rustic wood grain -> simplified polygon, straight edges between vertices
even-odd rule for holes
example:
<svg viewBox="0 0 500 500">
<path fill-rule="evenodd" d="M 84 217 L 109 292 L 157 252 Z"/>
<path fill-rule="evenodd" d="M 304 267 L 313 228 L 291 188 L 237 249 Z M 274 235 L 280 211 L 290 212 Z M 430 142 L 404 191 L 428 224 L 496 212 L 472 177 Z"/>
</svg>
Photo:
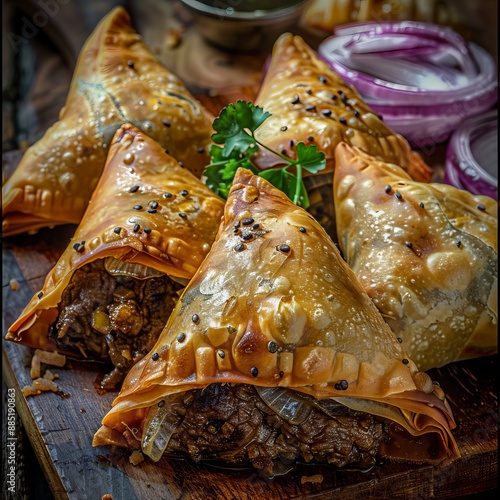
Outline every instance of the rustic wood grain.
<svg viewBox="0 0 500 500">
<path fill-rule="evenodd" d="M 181 459 L 164 458 L 157 464 L 147 460 L 136 466 L 129 464 L 129 452 L 121 449 L 92 448 L 91 439 L 103 416 L 110 407 L 114 393 L 98 394 L 93 384 L 103 368 L 92 364 L 70 361 L 66 367 L 52 370 L 59 374 L 58 384 L 61 394 L 47 393 L 34 397 L 23 398 L 21 388 L 30 383 L 29 368 L 32 353 L 30 349 L 4 341 L 4 375 L 7 386 L 16 388 L 17 409 L 56 499 L 100 498 L 109 492 L 115 500 L 181 499 L 205 500 L 266 498 L 271 500 L 296 498 L 347 499 L 371 498 L 382 499 L 441 499 L 494 490 L 498 485 L 497 405 L 498 356 L 454 364 L 432 372 L 432 378 L 440 383 L 449 398 L 458 426 L 455 434 L 463 457 L 441 470 L 426 465 L 382 464 L 367 472 L 339 472 L 327 466 L 300 465 L 286 475 L 267 479 L 250 470 L 223 470 Z M 3 281 L 4 318 L 3 331 L 15 319 L 38 286 L 40 262 L 48 263 L 54 260 L 62 250 L 71 227 L 62 226 L 51 230 L 52 239 L 23 236 L 4 242 L 3 255 L 4 272 Z M 303 482 L 301 478 L 322 474 L 322 483 Z M 21 283 L 16 292 L 8 285 L 11 278 Z"/>
</svg>

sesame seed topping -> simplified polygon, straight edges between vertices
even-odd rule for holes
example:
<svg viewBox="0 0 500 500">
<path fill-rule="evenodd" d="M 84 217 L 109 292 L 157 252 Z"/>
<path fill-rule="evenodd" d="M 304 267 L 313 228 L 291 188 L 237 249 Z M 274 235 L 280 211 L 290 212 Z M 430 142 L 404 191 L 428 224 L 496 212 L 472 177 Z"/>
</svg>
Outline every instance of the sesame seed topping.
<svg viewBox="0 0 500 500">
<path fill-rule="evenodd" d="M 403 360 L 402 358 L 402 363 L 406 365 L 409 363 L 409 360 L 405 358 Z"/>
<path fill-rule="evenodd" d="M 486 208 L 484 204 L 478 204 L 477 207 L 477 209 L 482 211 L 486 210 Z"/>
<path fill-rule="evenodd" d="M 241 243 L 239 244 L 237 244 L 234 248 L 235 251 L 239 252 L 244 250 L 245 249 L 245 245 Z"/>
<path fill-rule="evenodd" d="M 183 196 L 187 196 L 188 195 L 188 191 L 186 190 L 181 190 L 180 194 Z"/>
<path fill-rule="evenodd" d="M 192 317 L 192 322 L 196 324 L 197 323 L 199 322 L 199 318 L 198 314 L 193 314 Z"/>
<path fill-rule="evenodd" d="M 171 198 L 172 196 L 172 194 L 167 192 L 168 193 L 164 193 L 163 196 L 165 198 Z"/>
<path fill-rule="evenodd" d="M 278 249 L 279 250 L 286 253 L 290 252 L 290 246 L 286 244 L 282 244 L 277 247 Z"/>
<path fill-rule="evenodd" d="M 113 231 L 115 232 L 113 233 L 120 234 L 121 230 L 121 227 L 115 227 Z"/>
<path fill-rule="evenodd" d="M 152 359 L 153 361 L 157 361 L 159 358 L 159 354 L 157 353 L 153 353 L 152 355 Z"/>
<path fill-rule="evenodd" d="M 337 390 L 347 390 L 348 386 L 348 384 L 347 380 L 343 379 L 344 380 L 341 380 L 333 386 Z"/>
<path fill-rule="evenodd" d="M 281 131 L 285 131 L 289 128 L 286 126 L 282 126 L 281 129 Z"/>
<path fill-rule="evenodd" d="M 134 193 L 138 191 L 140 187 L 139 185 L 134 185 L 136 186 L 131 187 L 128 192 L 130 193 Z"/>
<path fill-rule="evenodd" d="M 278 348 L 278 344 L 274 341 L 269 341 L 267 347 L 269 352 L 272 353 L 273 353 L 277 352 Z"/>
<path fill-rule="evenodd" d="M 241 221 L 244 226 L 246 226 L 250 225 L 254 223 L 254 219 L 252 218 L 246 218 Z"/>
<path fill-rule="evenodd" d="M 222 350 L 218 350 L 217 353 L 218 355 L 222 360 L 225 356 L 225 352 Z"/>
<path fill-rule="evenodd" d="M 133 208 L 135 210 L 142 210 L 143 208 L 143 206 L 139 205 L 134 205 Z"/>
<path fill-rule="evenodd" d="M 390 193 L 392 188 L 390 185 L 386 185 L 384 189 L 385 191 L 385 193 Z"/>
<path fill-rule="evenodd" d="M 145 226 L 144 231 L 146 234 L 150 234 L 152 230 L 150 229 L 152 228 L 146 227 Z"/>
<path fill-rule="evenodd" d="M 303 233 L 306 233 L 306 228 L 304 227 L 299 227 L 299 231 Z"/>
<path fill-rule="evenodd" d="M 177 337 L 177 341 L 180 343 L 182 343 L 185 339 L 186 336 L 185 333 L 179 333 Z"/>
<path fill-rule="evenodd" d="M 251 375 L 254 377 L 257 377 L 259 372 L 257 367 L 252 367 L 250 371 L 251 371 Z"/>
<path fill-rule="evenodd" d="M 133 228 L 133 232 L 136 233 L 139 231 L 140 227 L 140 225 L 139 224 L 135 224 Z"/>
<path fill-rule="evenodd" d="M 171 124 L 169 120 L 165 119 L 163 119 L 162 122 L 164 125 L 164 126 L 169 127 L 171 126 Z"/>
</svg>

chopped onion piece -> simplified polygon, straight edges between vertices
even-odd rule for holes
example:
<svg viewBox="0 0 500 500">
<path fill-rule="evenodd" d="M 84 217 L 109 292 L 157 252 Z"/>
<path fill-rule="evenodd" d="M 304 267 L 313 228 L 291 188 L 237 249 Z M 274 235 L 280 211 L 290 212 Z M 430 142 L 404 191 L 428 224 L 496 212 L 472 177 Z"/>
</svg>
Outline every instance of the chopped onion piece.
<svg viewBox="0 0 500 500">
<path fill-rule="evenodd" d="M 164 275 L 164 273 L 149 267 L 140 264 L 121 261 L 112 257 L 107 257 L 104 262 L 105 268 L 110 275 L 117 276 L 127 276 L 139 279 L 146 279 L 154 277 L 160 277 Z"/>
<path fill-rule="evenodd" d="M 353 85 L 372 109 L 382 116 L 387 125 L 404 136 L 414 146 L 422 146 L 445 141 L 465 118 L 491 109 L 497 101 L 498 86 L 496 69 L 493 57 L 483 49 L 472 43 L 467 43 L 460 35 L 449 28 L 421 22 L 404 21 L 402 22 L 362 23 L 352 24 L 336 27 L 334 36 L 328 38 L 319 45 L 318 54 L 348 83 Z"/>
<path fill-rule="evenodd" d="M 306 395 L 301 394 L 289 389 L 278 387 L 262 387 L 256 386 L 255 389 L 263 401 L 277 414 L 291 424 L 297 425 L 305 421 L 311 411 L 312 407 Z"/>
</svg>

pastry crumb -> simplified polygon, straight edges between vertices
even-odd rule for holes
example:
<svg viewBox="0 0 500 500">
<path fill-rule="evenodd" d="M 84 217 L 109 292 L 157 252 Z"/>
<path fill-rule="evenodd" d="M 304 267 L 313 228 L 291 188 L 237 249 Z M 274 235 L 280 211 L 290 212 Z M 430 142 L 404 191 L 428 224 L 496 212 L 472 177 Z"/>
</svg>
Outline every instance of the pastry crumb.
<svg viewBox="0 0 500 500">
<path fill-rule="evenodd" d="M 108 493 L 109 494 L 106 494 L 102 496 L 102 500 L 113 500 L 113 499 L 112 495 Z"/>
<path fill-rule="evenodd" d="M 143 461 L 144 461 L 144 457 L 142 453 L 140 451 L 136 450 L 132 452 L 129 458 L 130 463 L 133 465 L 137 465 Z"/>
<path fill-rule="evenodd" d="M 17 291 L 18 290 L 20 286 L 18 281 L 15 279 L 11 279 L 10 282 L 10 287 L 13 291 Z"/>
<path fill-rule="evenodd" d="M 323 479 L 323 475 L 319 474 L 311 476 L 302 476 L 301 479 L 301 484 L 310 483 L 322 483 Z"/>
</svg>

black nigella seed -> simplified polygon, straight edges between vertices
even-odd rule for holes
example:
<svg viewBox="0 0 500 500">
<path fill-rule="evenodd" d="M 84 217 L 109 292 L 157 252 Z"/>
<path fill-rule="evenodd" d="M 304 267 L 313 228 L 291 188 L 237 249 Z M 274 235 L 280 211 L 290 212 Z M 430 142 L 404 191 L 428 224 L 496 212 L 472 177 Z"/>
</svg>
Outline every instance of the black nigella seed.
<svg viewBox="0 0 500 500">
<path fill-rule="evenodd" d="M 217 352 L 218 356 L 222 359 L 225 357 L 225 353 L 224 350 L 218 350 Z"/>
<path fill-rule="evenodd" d="M 356 117 L 359 117 L 360 115 L 360 114 L 358 110 L 354 109 L 353 112 Z"/>
<path fill-rule="evenodd" d="M 239 252 L 244 250 L 245 249 L 245 245 L 241 243 L 239 244 L 237 244 L 234 248 L 235 251 Z"/>
<path fill-rule="evenodd" d="M 437 381 L 432 381 L 432 384 L 436 386 L 440 387 L 440 383 Z"/>
<path fill-rule="evenodd" d="M 254 219 L 252 218 L 246 218 L 241 221 L 244 226 L 246 226 L 250 225 L 254 223 Z"/>
<path fill-rule="evenodd" d="M 341 380 L 333 386 L 337 390 L 347 390 L 348 388 L 348 384 L 347 380 L 343 379 L 345 380 Z"/>
<path fill-rule="evenodd" d="M 339 120 L 339 122 L 345 125 L 346 123 L 347 125 L 347 121 L 344 117 L 340 117 Z"/>
<path fill-rule="evenodd" d="M 234 228 L 233 231 L 233 233 L 237 234 L 239 232 L 239 228 Z"/>
<path fill-rule="evenodd" d="M 165 119 L 163 119 L 162 122 L 164 125 L 164 126 L 169 127 L 171 126 L 171 124 L 169 120 Z"/>
<path fill-rule="evenodd" d="M 326 84 L 327 82 L 327 80 L 325 76 L 321 75 L 318 78 L 320 82 Z"/>
<path fill-rule="evenodd" d="M 302 227 L 299 227 L 299 231 L 303 233 L 306 233 L 306 228 Z"/>
<path fill-rule="evenodd" d="M 239 222 L 241 221 L 237 221 L 234 226 L 235 228 L 239 228 L 241 223 Z"/>
<path fill-rule="evenodd" d="M 85 241 L 81 241 L 83 242 L 76 243 L 73 245 L 73 249 L 77 252 L 80 253 L 84 251 L 84 249 Z"/>
<path fill-rule="evenodd" d="M 390 185 L 386 185 L 384 189 L 386 193 L 390 193 L 392 188 Z"/>
<path fill-rule="evenodd" d="M 179 166 L 183 168 L 184 168 L 184 163 L 182 161 L 178 161 Z"/>
<path fill-rule="evenodd" d="M 140 225 L 139 224 L 135 224 L 133 228 L 133 232 L 136 233 L 139 231 L 140 227 Z"/>
<path fill-rule="evenodd" d="M 324 110 L 320 113 L 323 113 L 321 114 L 327 117 L 331 116 L 332 112 L 333 111 L 326 109 L 328 110 Z"/>
<path fill-rule="evenodd" d="M 188 191 L 187 190 L 183 190 L 179 193 L 183 196 L 187 196 L 188 195 Z"/>
<path fill-rule="evenodd" d="M 259 223 L 255 223 L 252 227 L 252 229 L 256 230 L 259 229 L 260 226 Z"/>
<path fill-rule="evenodd" d="M 284 376 L 284 372 L 282 371 L 280 371 L 279 374 L 280 377 L 283 377 Z"/>
<path fill-rule="evenodd" d="M 268 350 L 270 353 L 274 353 L 277 352 L 278 348 L 278 344 L 274 341 L 270 341 L 267 346 Z"/>
<path fill-rule="evenodd" d="M 148 203 L 149 207 L 153 209 L 157 209 L 159 205 L 158 202 L 153 200 Z"/>
<path fill-rule="evenodd" d="M 243 234 L 241 237 L 244 241 L 248 241 L 252 239 L 253 239 L 253 234 L 251 233 L 245 233 L 247 234 Z"/>
<path fill-rule="evenodd" d="M 395 192 L 395 195 L 398 200 L 401 200 L 402 199 L 402 195 L 398 192 Z"/>
<path fill-rule="evenodd" d="M 314 141 L 314 137 L 312 136 L 310 136 L 307 138 L 309 142 L 313 142 Z"/>
<path fill-rule="evenodd" d="M 198 314 L 193 314 L 192 317 L 193 324 L 194 322 L 195 324 L 199 322 L 199 318 Z"/>
<path fill-rule="evenodd" d="M 424 203 L 420 202 L 422 203 L 419 203 L 420 208 L 424 208 Z"/>
<path fill-rule="evenodd" d="M 205 150 L 204 147 L 200 146 L 200 148 L 199 146 L 197 150 L 199 154 L 204 153 Z"/>
<path fill-rule="evenodd" d="M 279 250 L 286 253 L 290 252 L 290 246 L 286 244 L 282 244 L 278 246 L 278 248 Z"/>
<path fill-rule="evenodd" d="M 282 155 L 286 156 L 287 152 L 287 151 L 286 149 L 282 149 L 281 152 Z"/>
<path fill-rule="evenodd" d="M 186 336 L 185 333 L 179 333 L 177 337 L 177 341 L 181 343 L 184 341 Z"/>
<path fill-rule="evenodd" d="M 407 247 L 411 249 L 412 247 L 412 243 L 410 241 L 406 241 L 405 244 Z"/>
<path fill-rule="evenodd" d="M 159 358 L 159 354 L 157 353 L 153 353 L 152 355 L 152 359 L 153 361 L 157 361 Z"/>
<path fill-rule="evenodd" d="M 461 246 L 461 241 L 457 241 L 456 244 L 456 245 L 459 249 Z"/>
<path fill-rule="evenodd" d="M 306 92 L 309 96 L 310 95 L 312 94 L 312 90 L 311 89 L 307 89 Z"/>
<path fill-rule="evenodd" d="M 334 94 L 332 94 L 331 97 L 332 100 L 337 100 L 337 96 Z"/>
<path fill-rule="evenodd" d="M 481 204 L 478 204 L 477 207 L 477 209 L 482 211 L 486 210 L 486 209 L 485 205 Z"/>
<path fill-rule="evenodd" d="M 294 146 L 294 141 L 292 140 L 290 140 L 289 145 L 292 149 Z"/>
<path fill-rule="evenodd" d="M 144 208 L 140 205 L 136 205 L 132 207 L 134 208 L 133 209 L 137 210 L 141 210 Z"/>
<path fill-rule="evenodd" d="M 402 358 L 402 363 L 406 365 L 409 363 L 409 360 L 405 358 L 403 360 Z"/>
<path fill-rule="evenodd" d="M 257 377 L 259 372 L 257 367 L 252 367 L 251 370 L 251 374 L 253 377 Z"/>
<path fill-rule="evenodd" d="M 397 337 L 397 341 L 400 343 L 404 342 L 402 341 L 404 340 L 400 337 Z"/>
<path fill-rule="evenodd" d="M 168 193 L 164 193 L 163 196 L 165 198 L 171 198 L 173 195 L 172 194 L 167 192 Z"/>
<path fill-rule="evenodd" d="M 342 94 L 341 97 L 342 102 L 346 105 L 348 105 L 348 99 L 346 95 L 344 94 Z"/>
<path fill-rule="evenodd" d="M 158 212 L 157 211 L 156 209 L 148 209 L 147 212 L 148 213 L 154 214 Z"/>
<path fill-rule="evenodd" d="M 183 212 L 180 212 L 179 215 L 181 218 L 187 218 L 187 214 Z"/>
<path fill-rule="evenodd" d="M 281 129 L 281 131 L 286 131 L 288 127 L 286 126 L 282 126 Z"/>
<path fill-rule="evenodd" d="M 167 154 L 170 154 L 168 149 L 166 149 L 163 151 Z"/>
<path fill-rule="evenodd" d="M 306 111 L 314 111 L 316 110 L 316 106 L 314 105 L 307 105 L 305 108 Z"/>
<path fill-rule="evenodd" d="M 37 296 L 40 300 L 43 296 L 43 292 L 41 290 L 37 295 Z"/>
<path fill-rule="evenodd" d="M 130 193 L 134 193 L 138 191 L 140 187 L 139 185 L 134 185 L 136 186 L 132 186 L 129 190 Z"/>
<path fill-rule="evenodd" d="M 128 59 L 127 64 L 130 68 L 134 68 L 134 62 L 135 61 L 129 60 Z"/>
<path fill-rule="evenodd" d="M 115 232 L 113 233 L 120 234 L 121 230 L 121 227 L 115 227 L 113 231 Z"/>
<path fill-rule="evenodd" d="M 150 234 L 152 230 L 148 227 L 146 227 L 145 226 L 144 231 L 146 234 Z"/>
<path fill-rule="evenodd" d="M 291 102 L 292 104 L 296 104 L 300 102 L 299 96 L 296 94 L 292 100 Z"/>
<path fill-rule="evenodd" d="M 164 406 L 165 405 L 165 401 L 163 400 L 162 400 L 158 402 L 158 407 L 160 408 Z"/>
<path fill-rule="evenodd" d="M 377 115 L 380 120 L 383 121 L 383 116 L 379 114 L 380 115 Z"/>
</svg>

